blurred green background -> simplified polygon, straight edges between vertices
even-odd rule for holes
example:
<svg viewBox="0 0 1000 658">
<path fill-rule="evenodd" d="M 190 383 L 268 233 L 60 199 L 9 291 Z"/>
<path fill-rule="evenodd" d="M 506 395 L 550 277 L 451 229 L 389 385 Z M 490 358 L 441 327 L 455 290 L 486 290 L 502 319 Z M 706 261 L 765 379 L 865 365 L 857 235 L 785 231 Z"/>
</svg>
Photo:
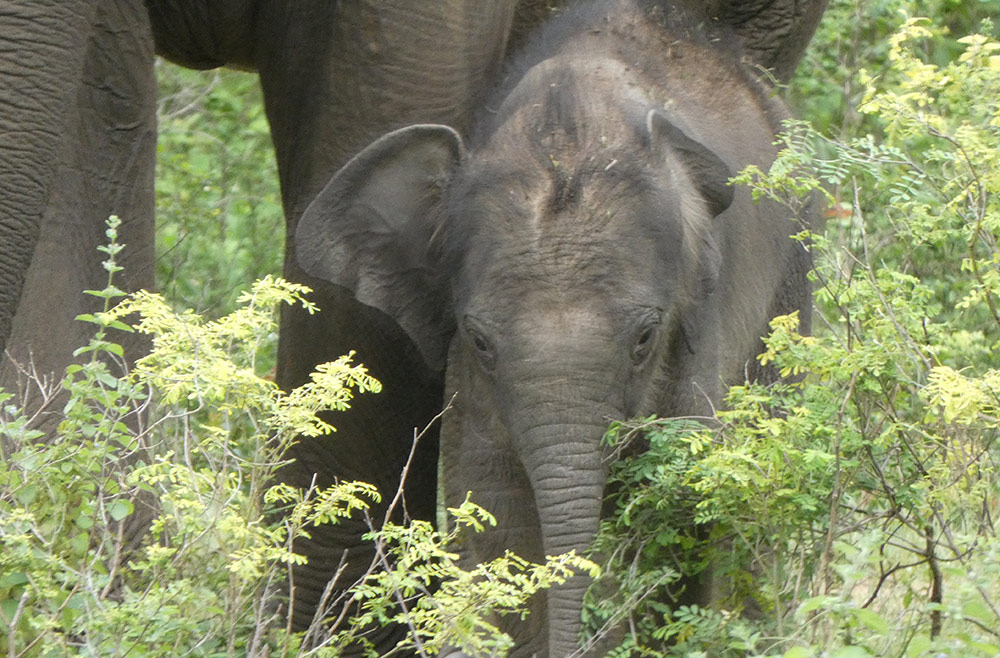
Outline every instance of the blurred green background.
<svg viewBox="0 0 1000 658">
<path fill-rule="evenodd" d="M 157 219 L 157 285 L 175 306 L 192 308 L 213 317 L 234 310 L 237 294 L 263 275 L 280 273 L 284 236 L 284 228 L 277 172 L 256 75 L 226 70 L 207 72 L 188 70 L 161 60 L 156 63 L 160 90 L 158 110 L 159 132 L 156 189 Z"/>
</svg>

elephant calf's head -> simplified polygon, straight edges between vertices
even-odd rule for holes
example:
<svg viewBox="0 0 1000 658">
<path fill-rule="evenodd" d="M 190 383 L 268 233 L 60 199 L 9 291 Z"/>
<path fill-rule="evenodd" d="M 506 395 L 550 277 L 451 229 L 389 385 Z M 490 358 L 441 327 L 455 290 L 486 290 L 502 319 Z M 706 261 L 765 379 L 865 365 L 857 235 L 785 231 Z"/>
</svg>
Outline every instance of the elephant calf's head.
<svg viewBox="0 0 1000 658">
<path fill-rule="evenodd" d="M 456 408 L 442 430 L 446 485 L 451 499 L 473 489 L 474 496 L 509 524 L 506 545 L 535 558 L 586 548 L 597 530 L 605 477 L 601 440 L 609 420 L 642 414 L 698 411 L 716 384 L 713 307 L 710 301 L 720 262 L 710 222 L 731 203 L 728 169 L 718 157 L 683 132 L 661 109 L 584 90 L 596 80 L 578 82 L 579 63 L 549 62 L 528 73 L 503 103 L 493 124 L 480 131 L 482 138 L 469 150 L 452 128 L 420 124 L 388 134 L 363 151 L 333 178 L 302 218 L 297 235 L 298 256 L 305 270 L 353 290 L 358 299 L 391 315 L 411 337 L 432 368 L 447 366 L 448 389 L 457 392 Z M 558 593 L 549 592 L 550 618 L 560 598 L 572 618 L 558 624 L 569 638 L 577 626 L 584 583 L 571 584 Z M 617 63 L 586 62 L 587 76 L 608 84 Z"/>
<path fill-rule="evenodd" d="M 710 218 L 725 209 L 732 199 L 727 167 L 715 155 L 675 126 L 661 110 L 626 113 L 612 106 L 570 110 L 577 86 L 562 82 L 541 104 L 511 101 L 510 115 L 470 152 L 457 133 L 444 125 L 416 125 L 388 134 L 359 154 L 332 179 L 302 218 L 297 235 L 298 259 L 309 272 L 353 290 L 358 299 L 393 316 L 412 338 L 431 367 L 460 369 L 502 408 L 509 409 L 518 390 L 528 393 L 533 378 L 550 377 L 570 382 L 599 378 L 605 389 L 580 403 L 598 403 L 622 416 L 660 411 L 664 390 L 675 390 L 678 375 L 705 339 L 701 316 L 714 286 L 719 256 L 711 234 Z"/>
</svg>

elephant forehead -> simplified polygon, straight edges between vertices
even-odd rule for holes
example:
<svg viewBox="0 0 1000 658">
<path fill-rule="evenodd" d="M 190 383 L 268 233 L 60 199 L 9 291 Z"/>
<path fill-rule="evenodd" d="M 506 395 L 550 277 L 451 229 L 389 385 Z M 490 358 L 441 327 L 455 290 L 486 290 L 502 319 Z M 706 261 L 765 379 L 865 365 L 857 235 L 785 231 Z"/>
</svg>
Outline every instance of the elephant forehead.
<svg viewBox="0 0 1000 658">
<path fill-rule="evenodd" d="M 620 279 L 614 285 L 604 281 L 572 280 L 566 276 L 551 279 L 523 276 L 504 276 L 500 285 L 495 284 L 496 279 L 486 279 L 459 307 L 459 315 L 471 315 L 492 329 L 494 336 L 517 347 L 517 351 L 550 353 L 562 346 L 572 347 L 592 343 L 596 346 L 615 341 L 621 336 L 630 332 L 638 319 L 656 309 L 664 309 L 670 305 L 669 296 L 652 286 L 622 284 Z"/>
<path fill-rule="evenodd" d="M 566 342 L 573 343 L 606 331 L 611 324 L 610 314 L 602 305 L 585 303 L 581 300 L 572 298 L 554 301 L 550 296 L 537 295 L 540 299 L 532 300 L 529 295 L 515 318 L 514 326 L 520 329 L 521 334 L 535 338 L 544 347 Z"/>
<path fill-rule="evenodd" d="M 630 250 L 630 245 L 603 240 L 595 241 L 594 236 L 580 232 L 553 239 L 539 239 L 534 235 L 525 235 L 519 240 L 498 241 L 471 252 L 457 291 L 462 298 L 480 297 L 494 300 L 494 304 L 513 306 L 525 304 L 583 304 L 601 298 L 605 306 L 615 302 L 657 295 L 655 290 L 664 284 L 670 268 L 654 262 L 649 258 L 635 258 L 636 252 L 649 250 L 649 244 L 634 245 L 636 250 Z M 664 272 L 662 276 L 654 274 L 657 270 Z"/>
<path fill-rule="evenodd" d="M 618 197 L 614 203 L 589 201 L 555 212 L 547 205 L 523 206 L 499 216 L 480 216 L 466 249 L 458 293 L 467 295 L 486 289 L 490 295 L 513 294 L 516 298 L 528 291 L 547 291 L 557 299 L 574 294 L 588 296 L 605 294 L 614 299 L 652 296 L 678 278 L 682 258 L 683 230 L 679 221 L 671 220 L 671 209 Z"/>
</svg>

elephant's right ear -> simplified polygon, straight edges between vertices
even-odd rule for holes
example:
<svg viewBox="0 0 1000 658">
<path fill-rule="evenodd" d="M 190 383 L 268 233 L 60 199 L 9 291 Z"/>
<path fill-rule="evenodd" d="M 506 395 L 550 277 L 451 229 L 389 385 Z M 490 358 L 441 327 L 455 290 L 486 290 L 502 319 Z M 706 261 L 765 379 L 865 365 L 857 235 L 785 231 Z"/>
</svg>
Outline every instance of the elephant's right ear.
<svg viewBox="0 0 1000 658">
<path fill-rule="evenodd" d="M 464 146 L 458 133 L 444 125 L 414 125 L 385 135 L 363 150 L 337 172 L 303 214 L 294 233 L 297 259 L 304 272 L 351 290 L 359 301 L 392 316 L 416 344 L 431 369 L 442 370 L 452 330 L 445 290 L 439 290 L 431 268 L 428 245 L 434 228 L 430 223 L 449 180 L 464 158 Z"/>
</svg>

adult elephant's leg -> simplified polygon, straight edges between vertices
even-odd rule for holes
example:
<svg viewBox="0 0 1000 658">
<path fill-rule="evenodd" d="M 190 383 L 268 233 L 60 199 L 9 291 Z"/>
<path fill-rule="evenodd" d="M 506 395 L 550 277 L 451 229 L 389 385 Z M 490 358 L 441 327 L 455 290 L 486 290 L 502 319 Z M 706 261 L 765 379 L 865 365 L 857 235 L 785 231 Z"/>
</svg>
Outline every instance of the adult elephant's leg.
<svg viewBox="0 0 1000 658">
<path fill-rule="evenodd" d="M 100 301 L 83 293 L 84 289 L 102 289 L 108 281 L 97 247 L 105 242 L 105 219 L 115 213 L 124 221 L 119 237 L 127 246 L 120 259 L 126 270 L 118 275 L 116 285 L 128 290 L 153 286 L 153 171 L 155 156 L 155 89 L 152 39 L 142 0 L 111 0 L 98 3 L 44 3 L 47 13 L 27 14 L 33 3 L 23 2 L 0 8 L 0 39 L 17 42 L 0 50 L 0 67 L 0 90 L 0 104 L 12 104 L 0 112 L 0 148 L 4 164 L 0 171 L 0 242 L 4 268 L 21 269 L 20 258 L 28 261 L 17 311 L 11 319 L 7 349 L 13 359 L 25 365 L 31 360 L 39 375 L 61 375 L 75 348 L 87 343 L 94 327 L 74 320 L 77 314 L 98 310 Z M 12 362 L 6 358 L 0 366 L 0 385 L 14 389 L 20 378 Z M 37 229 L 10 229 L 17 218 L 38 224 Z M 122 334 L 113 337 L 128 347 L 134 336 Z M 9 25 L 13 16 L 29 20 L 19 27 Z M 4 278 L 3 290 L 12 289 Z"/>
<path fill-rule="evenodd" d="M 289 456 L 294 459 L 279 477 L 297 487 L 327 486 L 336 481 L 358 480 L 375 484 L 383 495 L 383 505 L 375 505 L 369 516 L 379 526 L 385 513 L 384 503 L 393 499 L 416 432 L 430 421 L 441 408 L 441 381 L 427 371 L 419 356 L 395 324 L 376 311 L 358 304 L 350 294 L 333 291 L 285 266 L 285 276 L 308 284 L 316 290 L 311 297 L 323 310 L 324 319 L 335 327 L 294 313 L 282 315 L 281 343 L 295 355 L 282 361 L 282 386 L 286 388 L 303 380 L 291 377 L 313 368 L 319 363 L 357 349 L 356 360 L 366 365 L 381 381 L 384 389 L 379 395 L 365 394 L 351 402 L 351 410 L 326 418 L 339 429 L 333 436 L 314 438 L 302 437 Z M 331 577 L 345 556 L 347 561 L 333 593 L 344 590 L 366 571 L 374 556 L 370 542 L 362 541 L 362 535 L 370 529 L 367 521 L 357 518 L 332 526 L 310 529 L 312 540 L 296 542 L 295 551 L 308 557 L 308 564 L 294 568 L 294 624 L 297 629 L 308 625 Z M 437 460 L 437 432 L 435 427 L 422 438 L 407 477 L 404 506 L 396 510 L 395 520 L 400 522 L 403 511 L 412 518 L 434 520 Z"/>
<path fill-rule="evenodd" d="M 78 0 L 56 4 L 45 2 L 6 3 L 0 7 L 0 159 L 4 164 L 0 171 L 0 329 L 0 350 L 6 347 L 23 290 L 24 280 L 33 255 L 56 170 L 56 156 L 63 141 L 64 111 L 72 100 L 82 54 L 86 51 L 95 2 Z"/>
<path fill-rule="evenodd" d="M 514 2 L 429 2 L 397 1 L 288 3 L 283 1 L 264 4 L 258 17 L 261 28 L 257 60 L 277 155 L 289 235 L 306 206 L 339 167 L 376 137 L 391 129 L 413 123 L 434 122 L 466 127 L 500 61 L 512 17 Z M 417 427 L 422 428 L 441 407 L 441 374 L 430 371 L 394 321 L 356 302 L 352 295 L 306 275 L 297 266 L 291 239 L 286 242 L 285 276 L 311 285 L 323 313 L 314 317 L 292 309 L 283 313 L 279 349 L 278 381 L 285 388 L 301 384 L 315 365 L 352 350 L 385 385 L 382 394 L 361 396 L 350 411 L 333 419 L 339 430 L 332 438 L 304 440 L 292 451 L 296 462 L 285 471 L 284 478 L 300 486 L 308 485 L 315 473 L 321 486 L 338 477 L 373 482 L 391 499 Z M 310 563 L 295 572 L 297 625 L 308 623 L 312 609 L 345 549 L 351 549 L 350 564 L 339 584 L 347 585 L 367 568 L 372 552 L 359 541 L 366 525 L 358 521 L 315 531 L 313 541 L 296 546 L 310 557 Z M 427 436 L 407 479 L 406 511 L 412 516 L 433 519 L 436 483 L 436 438 Z"/>
</svg>

